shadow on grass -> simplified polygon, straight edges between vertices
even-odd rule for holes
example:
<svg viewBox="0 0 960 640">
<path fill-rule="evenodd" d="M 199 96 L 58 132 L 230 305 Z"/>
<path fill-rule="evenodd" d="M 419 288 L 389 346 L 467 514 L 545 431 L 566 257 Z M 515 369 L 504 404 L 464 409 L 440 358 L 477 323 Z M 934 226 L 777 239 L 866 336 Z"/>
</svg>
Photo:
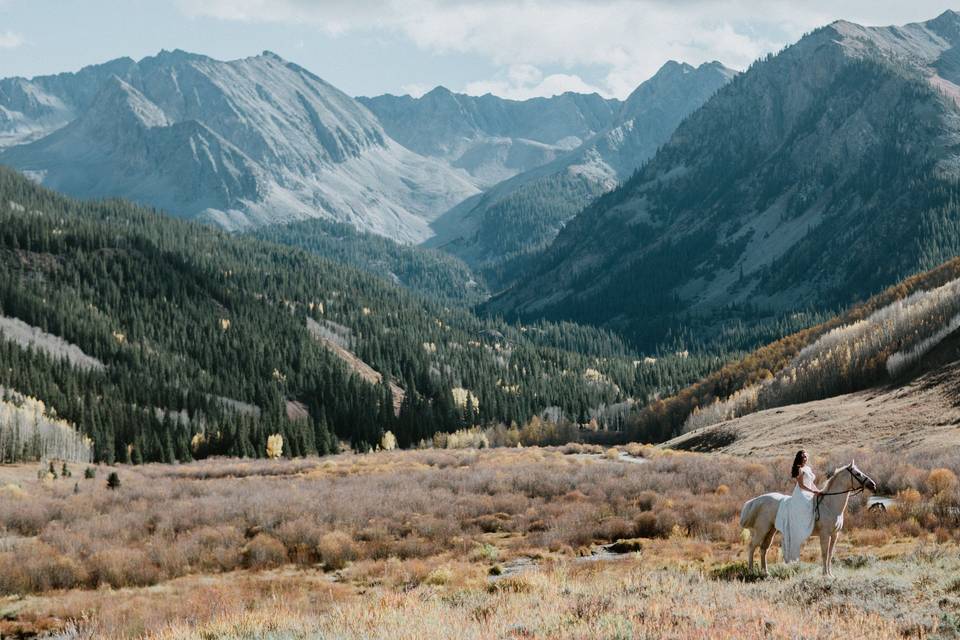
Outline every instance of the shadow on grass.
<svg viewBox="0 0 960 640">
<path fill-rule="evenodd" d="M 743 562 L 733 562 L 720 565 L 712 569 L 710 573 L 711 578 L 719 581 L 752 583 L 770 579 L 777 580 L 784 580 L 798 575 L 802 568 L 798 565 L 786 565 L 780 564 L 769 567 L 767 575 L 762 574 L 757 566 L 753 571 L 749 570 L 747 563 Z"/>
</svg>

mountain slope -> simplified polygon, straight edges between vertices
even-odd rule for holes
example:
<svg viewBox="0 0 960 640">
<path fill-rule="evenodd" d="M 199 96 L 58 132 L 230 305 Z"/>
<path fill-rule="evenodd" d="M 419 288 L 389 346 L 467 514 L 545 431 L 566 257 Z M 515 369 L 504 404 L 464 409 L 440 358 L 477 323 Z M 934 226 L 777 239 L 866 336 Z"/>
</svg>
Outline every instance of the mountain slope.
<svg viewBox="0 0 960 640">
<path fill-rule="evenodd" d="M 120 58 L 104 64 L 85 67 L 77 72 L 28 79 L 19 77 L 0 79 L 0 148 L 29 141 L 44 136 L 69 123 L 91 104 L 100 85 L 113 75 L 127 77 L 136 63 L 128 58 Z"/>
<path fill-rule="evenodd" d="M 261 239 L 303 249 L 334 262 L 352 266 L 373 273 L 432 299 L 470 307 L 486 299 L 487 291 L 466 265 L 456 258 L 440 251 L 396 243 L 390 239 L 359 231 L 347 224 L 318 219 L 280 225 L 272 225 L 252 230 L 251 234 Z"/>
<path fill-rule="evenodd" d="M 666 142 L 679 123 L 729 81 L 734 73 L 716 61 L 696 67 L 671 61 L 667 63 L 651 78 L 640 85 L 620 107 L 610 126 L 575 149 L 548 163 L 520 174 L 460 204 L 432 224 L 438 235 L 427 242 L 431 246 L 439 246 L 475 265 L 490 266 L 509 256 L 539 248 L 551 240 L 563 225 L 597 196 L 616 187 L 654 154 L 658 147 Z"/>
<path fill-rule="evenodd" d="M 518 317 L 568 318 L 622 329 L 642 346 L 658 343 L 669 332 L 692 326 L 700 336 L 719 337 L 725 317 L 755 323 L 761 315 L 778 320 L 807 307 L 826 309 L 864 297 L 906 274 L 931 267 L 960 252 L 960 210 L 956 204 L 960 121 L 956 99 L 960 72 L 954 63 L 960 43 L 960 15 L 949 11 L 933 21 L 900 27 L 866 28 L 841 21 L 815 31 L 782 52 L 750 67 L 683 123 L 654 159 L 619 189 L 603 197 L 567 225 L 524 282 L 491 303 L 490 310 Z"/>
<path fill-rule="evenodd" d="M 490 94 L 478 97 L 454 93 L 443 87 L 438 87 L 419 98 L 389 95 L 357 99 L 374 113 L 392 138 L 421 155 L 442 159 L 453 167 L 465 170 L 482 186 L 490 186 L 519 173 L 544 164 L 574 148 L 586 139 L 612 126 L 621 105 L 618 100 L 570 92 L 548 98 L 537 98 L 521 101 L 504 99 Z"/>
<path fill-rule="evenodd" d="M 385 430 L 392 430 L 403 447 L 471 423 L 523 423 L 551 406 L 575 418 L 595 407 L 640 398 L 704 373 L 689 367 L 672 379 L 668 371 L 654 379 L 639 372 L 630 351 L 610 333 L 568 324 L 518 327 L 480 318 L 463 309 L 414 294 L 383 278 L 295 249 L 177 219 L 118 200 L 81 202 L 45 190 L 10 169 L 0 167 L 0 318 L 8 319 L 0 325 L 0 388 L 39 399 L 92 438 L 96 460 L 172 460 L 216 454 L 263 456 L 267 435 L 282 433 L 288 455 L 330 450 L 330 431 L 360 450 L 377 443 Z M 376 372 L 387 384 L 372 387 L 342 364 L 348 352 L 353 366 L 371 380 Z M 456 405 L 455 389 L 476 399 L 473 414 Z M 395 417 L 390 385 L 403 389 L 404 401 Z M 344 349 L 335 353 L 327 346 L 330 340 Z M 7 426 L 0 411 L 0 437 Z"/>
<path fill-rule="evenodd" d="M 956 335 L 931 356 L 935 362 L 922 374 L 910 381 L 762 411 L 687 433 L 662 444 L 668 448 L 702 451 L 717 451 L 739 455 L 764 456 L 780 456 L 797 449 L 797 443 L 809 443 L 820 451 L 840 447 L 860 447 L 887 452 L 919 451 L 931 454 L 954 450 L 960 440 L 960 390 L 955 382 L 960 378 L 960 353 Z M 946 361 L 937 361 L 942 356 Z"/>
<path fill-rule="evenodd" d="M 32 81 L 31 87 L 44 88 L 45 102 L 55 102 L 56 108 L 22 107 L 17 117 L 26 124 L 6 127 L 15 132 L 70 122 L 48 135 L 2 152 L 0 160 L 39 178 L 45 185 L 79 197 L 121 196 L 164 209 L 179 216 L 213 221 L 229 229 L 315 217 L 330 218 L 403 241 L 420 241 L 429 235 L 428 221 L 477 190 L 466 177 L 434 160 L 417 155 L 390 139 L 369 110 L 311 73 L 268 52 L 260 56 L 227 62 L 177 51 L 138 61 L 115 61 L 97 69 Z M 14 99 L 9 97 L 1 104 L 12 113 Z M 80 84 L 88 93 L 78 98 Z M 23 80 L 10 85 L 23 87 Z"/>
<path fill-rule="evenodd" d="M 900 323 L 892 323 L 895 333 L 919 334 L 921 338 L 908 347 L 903 339 L 885 336 L 869 347 L 867 341 L 852 339 L 855 335 L 850 324 L 823 337 L 854 356 L 848 362 L 857 391 L 847 393 L 830 383 L 838 377 L 827 359 L 816 375 L 827 383 L 815 392 L 797 396 L 796 391 L 780 396 L 793 396 L 782 403 L 744 403 L 724 419 L 701 419 L 712 411 L 711 404 L 688 420 L 688 427 L 706 423 L 664 443 L 665 447 L 699 450 L 717 450 L 744 455 L 782 455 L 798 442 L 816 442 L 818 447 L 851 446 L 871 448 L 878 451 L 918 450 L 930 453 L 941 453 L 946 449 L 956 449 L 960 441 L 960 334 L 956 329 L 956 316 L 952 312 L 941 318 L 924 314 L 912 322 L 904 322 L 908 314 L 901 313 Z M 740 393 L 738 397 L 751 396 L 763 400 L 774 395 L 776 386 L 784 386 L 782 381 L 767 379 L 767 388 L 755 394 Z M 879 360 L 885 370 L 881 376 L 861 364 L 869 359 L 858 356 L 861 351 L 869 353 L 870 360 Z M 791 377 L 803 358 L 800 354 L 777 378 Z M 909 364 L 902 369 L 891 364 L 904 361 L 905 353 Z M 811 344 L 810 352 L 822 350 Z M 909 299 L 899 308 L 909 308 Z"/>
</svg>

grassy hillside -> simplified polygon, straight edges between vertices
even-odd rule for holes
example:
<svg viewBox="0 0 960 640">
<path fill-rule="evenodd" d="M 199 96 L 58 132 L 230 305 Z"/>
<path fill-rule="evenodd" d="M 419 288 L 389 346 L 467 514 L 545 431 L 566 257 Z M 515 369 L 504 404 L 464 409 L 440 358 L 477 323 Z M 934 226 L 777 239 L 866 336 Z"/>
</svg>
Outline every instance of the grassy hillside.
<svg viewBox="0 0 960 640">
<path fill-rule="evenodd" d="M 698 382 L 665 399 L 654 402 L 629 418 L 626 429 L 632 437 L 652 441 L 662 441 L 678 435 L 687 429 L 746 414 L 756 410 L 829 397 L 866 388 L 889 380 L 911 368 L 931 348 L 957 328 L 959 312 L 957 289 L 960 285 L 960 258 L 955 258 L 936 268 L 908 278 L 838 315 L 761 347 L 741 358 L 734 360 Z"/>
</svg>

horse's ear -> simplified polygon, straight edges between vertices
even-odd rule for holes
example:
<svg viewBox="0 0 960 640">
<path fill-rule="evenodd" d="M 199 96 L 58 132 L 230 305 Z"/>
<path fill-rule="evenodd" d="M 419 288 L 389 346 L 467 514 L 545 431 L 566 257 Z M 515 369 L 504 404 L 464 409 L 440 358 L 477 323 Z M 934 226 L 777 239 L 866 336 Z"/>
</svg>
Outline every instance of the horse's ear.
<svg viewBox="0 0 960 640">
<path fill-rule="evenodd" d="M 856 468 L 856 466 L 854 460 L 852 459 L 850 464 L 851 468 Z"/>
</svg>

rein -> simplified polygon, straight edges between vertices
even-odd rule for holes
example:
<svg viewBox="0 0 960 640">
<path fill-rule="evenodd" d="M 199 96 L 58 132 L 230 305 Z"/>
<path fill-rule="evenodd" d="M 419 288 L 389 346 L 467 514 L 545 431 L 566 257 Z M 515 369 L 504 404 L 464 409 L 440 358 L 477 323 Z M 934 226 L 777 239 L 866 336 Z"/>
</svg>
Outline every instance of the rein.
<svg viewBox="0 0 960 640">
<path fill-rule="evenodd" d="M 850 474 L 860 485 L 858 489 L 847 489 L 843 491 L 831 492 L 821 492 L 816 496 L 815 505 L 816 521 L 820 521 L 820 505 L 824 496 L 841 495 L 845 494 L 856 495 L 862 493 L 865 489 L 865 481 L 860 480 L 854 473 L 851 468 L 848 466 L 845 468 Z"/>
</svg>

